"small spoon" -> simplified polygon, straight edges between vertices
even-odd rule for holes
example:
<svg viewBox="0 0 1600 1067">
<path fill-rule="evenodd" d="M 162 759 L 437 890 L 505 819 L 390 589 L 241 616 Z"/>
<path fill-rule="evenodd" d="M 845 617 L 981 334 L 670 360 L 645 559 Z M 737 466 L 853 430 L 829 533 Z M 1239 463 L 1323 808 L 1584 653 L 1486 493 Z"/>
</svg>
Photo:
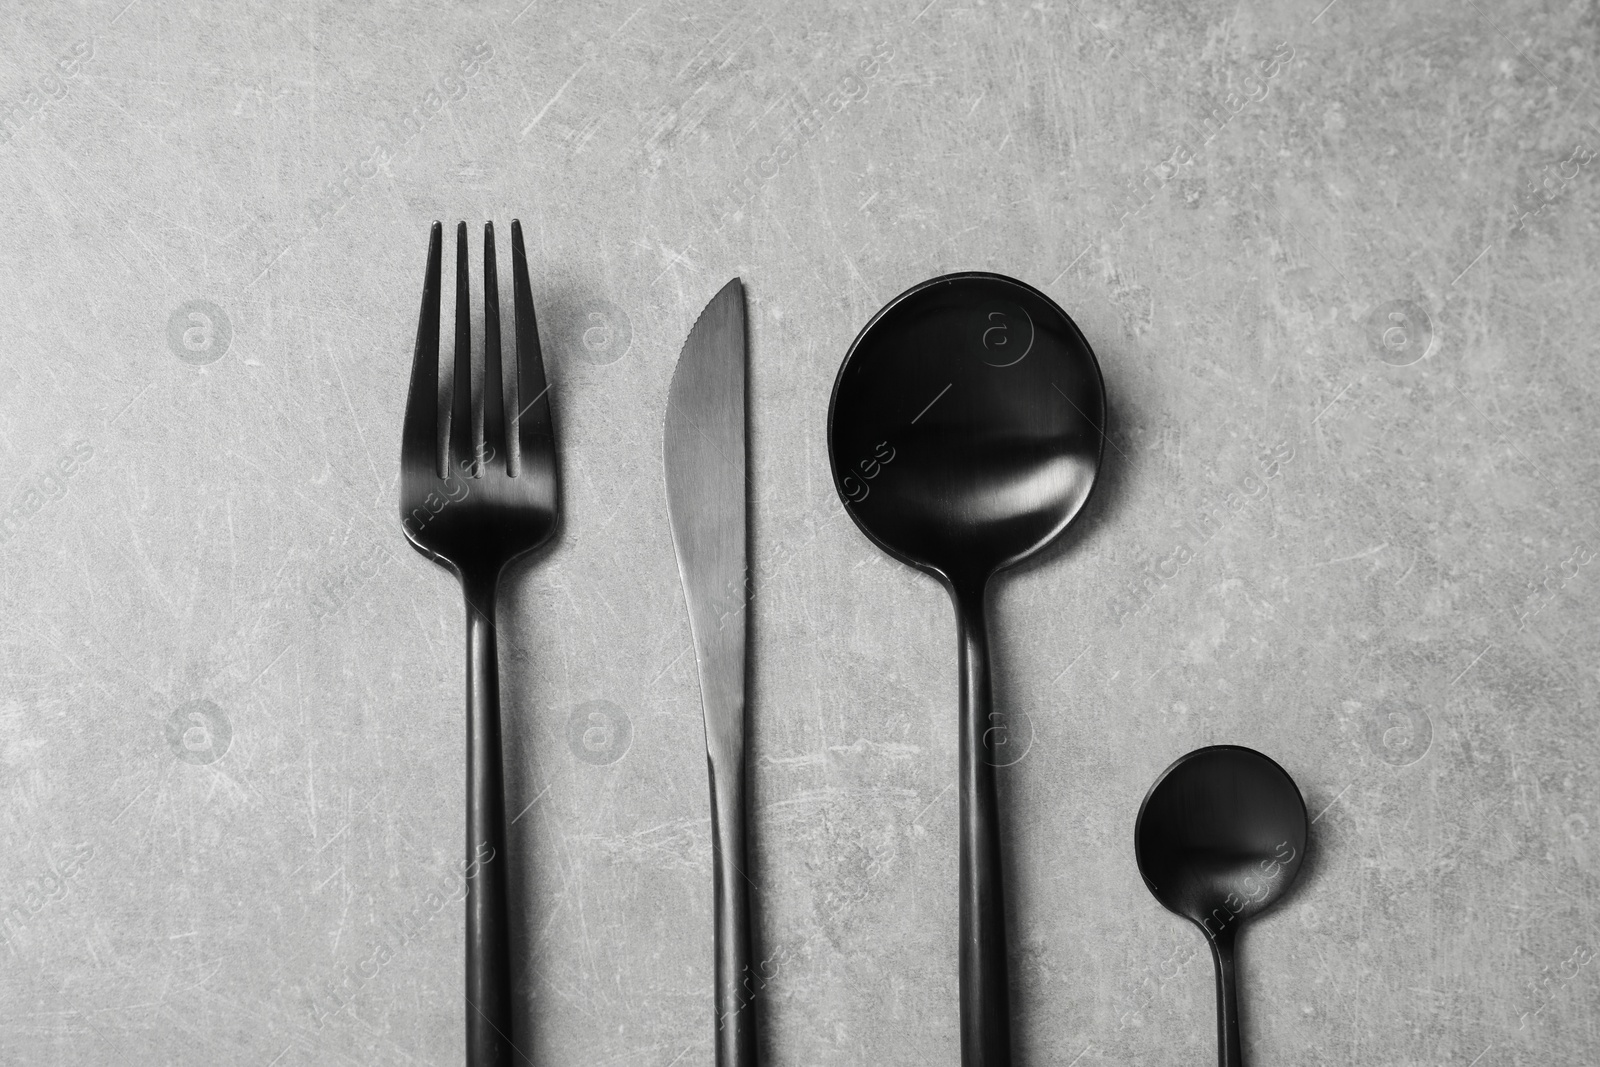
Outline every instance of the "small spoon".
<svg viewBox="0 0 1600 1067">
<path fill-rule="evenodd" d="M 1275 903 L 1291 886 L 1303 862 L 1309 829 L 1305 804 L 1292 778 L 1271 758 L 1245 747 L 1223 745 L 1198 749 L 1176 760 L 1156 781 L 1142 803 L 1135 829 L 1135 857 L 1147 887 L 1166 908 L 1200 926 L 1210 944 L 1216 967 L 1220 1067 L 1242 1067 L 1234 959 L 1236 938 L 1242 925 Z"/>
<path fill-rule="evenodd" d="M 1008 1067 L 1010 1060 L 1007 960 L 994 771 L 1006 732 L 992 712 L 985 600 L 991 576 L 1041 550 L 1065 530 L 1085 504 L 1095 481 L 1103 447 L 1104 389 L 1096 358 L 1077 327 L 1050 298 L 1023 283 L 996 274 L 966 273 L 935 278 L 910 289 L 886 305 L 855 339 L 838 373 L 829 413 L 829 450 L 837 489 L 856 524 L 887 553 L 938 578 L 954 599 L 959 652 L 960 997 L 962 1067 Z"/>
</svg>

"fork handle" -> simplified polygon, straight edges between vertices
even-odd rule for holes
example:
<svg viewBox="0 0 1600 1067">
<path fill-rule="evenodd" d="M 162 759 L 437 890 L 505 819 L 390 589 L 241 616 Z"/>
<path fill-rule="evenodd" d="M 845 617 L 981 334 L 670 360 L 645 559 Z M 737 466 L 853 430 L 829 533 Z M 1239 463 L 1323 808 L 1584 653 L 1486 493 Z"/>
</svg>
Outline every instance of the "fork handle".
<svg viewBox="0 0 1600 1067">
<path fill-rule="evenodd" d="M 496 576 L 485 580 L 463 579 L 467 606 L 467 791 L 465 933 L 466 1067 L 509 1067 L 513 1063 L 511 979 L 507 906 L 504 795 L 495 617 Z"/>
</svg>

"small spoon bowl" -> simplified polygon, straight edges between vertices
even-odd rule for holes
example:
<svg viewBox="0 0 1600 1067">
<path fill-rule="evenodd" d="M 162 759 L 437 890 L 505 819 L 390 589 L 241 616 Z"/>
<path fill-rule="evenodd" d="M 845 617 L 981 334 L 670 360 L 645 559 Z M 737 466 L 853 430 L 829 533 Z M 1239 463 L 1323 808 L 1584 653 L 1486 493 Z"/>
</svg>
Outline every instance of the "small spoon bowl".
<svg viewBox="0 0 1600 1067">
<path fill-rule="evenodd" d="M 1304 860 L 1309 828 L 1304 800 L 1291 777 L 1271 758 L 1245 747 L 1226 745 L 1201 748 L 1178 759 L 1155 781 L 1141 806 L 1135 829 L 1136 861 L 1148 889 L 1166 908 L 1200 926 L 1211 945 L 1217 968 L 1220 1061 L 1223 1067 L 1239 1067 L 1241 1056 L 1234 974 L 1234 943 L 1241 925 L 1276 903 L 1292 885 Z"/>
</svg>

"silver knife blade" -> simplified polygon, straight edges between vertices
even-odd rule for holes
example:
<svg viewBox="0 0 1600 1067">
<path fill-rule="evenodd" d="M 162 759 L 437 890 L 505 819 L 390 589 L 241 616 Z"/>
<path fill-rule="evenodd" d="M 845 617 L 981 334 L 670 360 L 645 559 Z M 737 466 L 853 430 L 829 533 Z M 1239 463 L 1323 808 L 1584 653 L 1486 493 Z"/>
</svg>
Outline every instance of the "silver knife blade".
<svg viewBox="0 0 1600 1067">
<path fill-rule="evenodd" d="M 714 765 L 742 765 L 744 741 L 745 665 L 748 602 L 746 456 L 746 353 L 744 291 L 737 277 L 725 285 L 703 310 L 685 342 L 669 390 L 663 442 L 668 512 L 679 569 L 688 605 L 702 697 L 708 752 Z"/>
<path fill-rule="evenodd" d="M 689 611 L 702 697 L 710 779 L 713 847 L 715 1059 L 716 1067 L 757 1067 L 755 1015 L 751 1009 L 752 949 L 748 878 L 745 874 L 744 795 L 745 675 L 748 605 L 746 454 L 746 326 L 742 283 L 735 277 L 710 301 L 689 333 L 669 388 L 664 437 L 664 459 L 669 520 Z"/>
</svg>

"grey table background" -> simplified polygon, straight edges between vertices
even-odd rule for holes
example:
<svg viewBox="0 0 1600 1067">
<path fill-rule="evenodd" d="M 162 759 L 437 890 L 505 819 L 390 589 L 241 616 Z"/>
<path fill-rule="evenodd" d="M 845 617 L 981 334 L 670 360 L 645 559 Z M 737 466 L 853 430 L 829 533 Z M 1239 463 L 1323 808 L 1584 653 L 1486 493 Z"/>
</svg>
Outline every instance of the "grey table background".
<svg viewBox="0 0 1600 1067">
<path fill-rule="evenodd" d="M 1200 936 L 1148 897 L 1129 845 L 1139 798 L 1169 760 L 1203 743 L 1248 743 L 1283 762 L 1318 816 L 1304 884 L 1243 942 L 1247 1040 L 1261 1064 L 1579 1064 L 1600 1056 L 1596 910 L 1597 785 L 1596 470 L 1596 10 L 1593 5 L 1261 0 L 1245 3 L 685 3 L 424 5 L 11 3 L 0 16 L 8 130 L 0 152 L 3 524 L 0 1062 L 23 1064 L 446 1064 L 460 1061 L 463 622 L 457 585 L 403 542 L 396 515 L 399 429 L 429 222 L 524 220 L 562 447 L 566 531 L 549 556 L 518 571 L 501 614 L 514 863 L 528 903 L 516 944 L 525 1051 L 542 1063 L 706 1064 L 711 1036 L 709 840 L 700 707 L 659 477 L 663 397 L 684 334 L 709 295 L 737 273 L 750 288 L 755 569 L 752 747 L 759 954 L 768 960 L 763 1046 L 774 1065 L 955 1062 L 955 658 L 952 612 L 937 585 L 877 552 L 839 509 L 827 467 L 824 413 L 849 340 L 879 305 L 920 279 L 958 269 L 993 269 L 1037 284 L 1073 314 L 1101 357 L 1113 411 L 1101 491 L 1063 550 L 1003 581 L 994 600 L 998 689 L 1016 759 L 1001 775 L 1011 863 L 1015 1036 L 1025 1064 L 1193 1064 L 1213 1057 L 1212 975 Z"/>
</svg>

